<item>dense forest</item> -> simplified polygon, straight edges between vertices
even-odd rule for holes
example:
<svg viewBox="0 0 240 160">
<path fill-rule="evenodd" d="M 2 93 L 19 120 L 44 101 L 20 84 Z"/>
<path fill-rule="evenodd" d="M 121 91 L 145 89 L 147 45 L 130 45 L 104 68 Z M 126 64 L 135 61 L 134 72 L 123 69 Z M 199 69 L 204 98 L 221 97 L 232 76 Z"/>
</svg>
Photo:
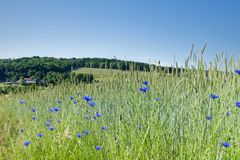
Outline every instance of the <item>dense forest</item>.
<svg viewBox="0 0 240 160">
<path fill-rule="evenodd" d="M 42 57 L 35 56 L 28 58 L 27 57 L 15 59 L 0 59 L 0 82 L 7 81 L 14 81 L 18 80 L 22 77 L 30 77 L 39 81 L 43 83 L 56 83 L 53 81 L 59 81 L 67 79 L 71 76 L 70 73 L 71 70 L 76 69 L 83 67 L 100 68 L 112 69 L 129 70 L 129 66 L 134 62 L 128 61 L 124 61 L 115 59 L 97 58 L 69 58 L 71 59 L 64 58 Z M 149 64 L 143 63 L 134 63 L 134 71 L 135 70 L 139 70 L 143 71 L 144 70 L 149 71 Z"/>
</svg>

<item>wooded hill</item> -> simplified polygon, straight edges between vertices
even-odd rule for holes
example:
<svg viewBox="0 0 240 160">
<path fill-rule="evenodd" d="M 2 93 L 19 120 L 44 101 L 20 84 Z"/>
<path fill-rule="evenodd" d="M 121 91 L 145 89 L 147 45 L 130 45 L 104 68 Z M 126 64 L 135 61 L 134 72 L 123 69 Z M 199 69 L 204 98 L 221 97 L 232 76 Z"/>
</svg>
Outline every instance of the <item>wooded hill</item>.
<svg viewBox="0 0 240 160">
<path fill-rule="evenodd" d="M 66 77 L 71 70 L 78 69 L 83 67 L 96 68 L 116 69 L 125 70 L 129 70 L 129 66 L 134 63 L 134 70 L 147 71 L 149 70 L 149 64 L 129 61 L 124 61 L 115 59 L 97 58 L 69 58 L 71 59 L 64 58 L 42 57 L 34 56 L 36 57 L 27 57 L 15 59 L 0 59 L 0 81 L 15 81 L 20 79 L 20 77 L 31 77 L 38 80 L 42 80 L 52 76 L 61 75 L 63 78 Z"/>
</svg>

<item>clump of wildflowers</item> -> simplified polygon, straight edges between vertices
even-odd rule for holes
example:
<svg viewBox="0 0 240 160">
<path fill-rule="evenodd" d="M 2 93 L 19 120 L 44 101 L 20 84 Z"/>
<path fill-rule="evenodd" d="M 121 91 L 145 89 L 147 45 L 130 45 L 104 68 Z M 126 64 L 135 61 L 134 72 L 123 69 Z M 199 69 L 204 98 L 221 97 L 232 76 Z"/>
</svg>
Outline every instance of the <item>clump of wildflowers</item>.
<svg viewBox="0 0 240 160">
<path fill-rule="evenodd" d="M 56 107 L 52 107 L 54 108 L 50 108 L 49 107 L 48 112 L 55 112 L 53 111 L 57 112 L 60 111 L 60 108 Z"/>
</svg>

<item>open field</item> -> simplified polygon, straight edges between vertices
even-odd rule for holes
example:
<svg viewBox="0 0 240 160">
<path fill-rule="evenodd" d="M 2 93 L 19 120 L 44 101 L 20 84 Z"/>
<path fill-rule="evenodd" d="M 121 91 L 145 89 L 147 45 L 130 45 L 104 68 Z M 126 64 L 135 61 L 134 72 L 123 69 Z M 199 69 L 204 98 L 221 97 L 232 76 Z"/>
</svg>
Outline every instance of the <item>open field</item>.
<svg viewBox="0 0 240 160">
<path fill-rule="evenodd" d="M 110 76 L 113 76 L 119 73 L 122 73 L 122 71 L 118 70 L 113 70 L 115 69 L 109 70 L 111 69 L 106 69 L 90 68 L 81 68 L 77 70 L 72 71 L 76 73 L 91 74 L 93 75 L 95 80 L 100 80 L 109 79 Z"/>
<path fill-rule="evenodd" d="M 86 68 L 81 68 L 77 70 L 75 70 L 73 71 L 79 73 L 83 73 L 87 74 L 90 73 L 92 74 L 104 76 L 110 74 L 114 74 L 122 72 L 119 70 L 111 69 L 107 69 L 93 68 L 88 68 L 84 67 Z"/>
<path fill-rule="evenodd" d="M 129 71 L 125 71 L 113 69 L 107 69 L 91 68 L 81 68 L 77 70 L 72 71 L 76 73 L 91 74 L 93 75 L 95 80 L 105 80 L 114 79 L 112 78 L 119 76 L 117 75 L 136 74 L 142 76 L 147 76 L 148 73 L 141 71 L 134 71 L 136 72 Z"/>
<path fill-rule="evenodd" d="M 44 90 L 33 91 L 23 94 L 10 94 L 0 100 L 0 159 L 56 159 L 60 160 L 71 159 L 164 159 L 168 160 L 179 159 L 238 159 L 240 152 L 239 118 L 240 112 L 237 101 L 240 100 L 240 77 L 237 73 L 219 72 L 213 67 L 209 69 L 208 76 L 203 70 L 203 65 L 199 62 L 198 69 L 182 72 L 179 76 L 171 75 L 166 76 L 159 71 L 152 71 L 139 76 L 138 72 L 132 71 L 128 74 L 116 71 L 91 70 L 91 72 L 105 78 L 105 80 L 98 83 L 74 85 L 60 85 Z M 235 70 L 234 65 L 229 64 L 229 70 Z M 79 71 L 87 73 L 89 69 L 83 69 Z M 87 102 L 87 95 L 93 98 Z M 148 84 L 143 82 L 148 80 Z"/>
</svg>

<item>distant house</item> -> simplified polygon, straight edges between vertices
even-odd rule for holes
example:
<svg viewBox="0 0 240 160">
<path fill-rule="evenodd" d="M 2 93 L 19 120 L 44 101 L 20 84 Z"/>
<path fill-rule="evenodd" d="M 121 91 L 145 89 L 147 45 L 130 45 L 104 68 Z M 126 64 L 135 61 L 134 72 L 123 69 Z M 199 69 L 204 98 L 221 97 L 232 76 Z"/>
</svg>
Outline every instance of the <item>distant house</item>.
<svg viewBox="0 0 240 160">
<path fill-rule="evenodd" d="M 36 80 L 29 78 L 24 78 L 24 82 L 27 84 L 36 84 Z"/>
<path fill-rule="evenodd" d="M 24 78 L 23 81 L 24 84 L 36 84 L 36 80 L 35 80 L 31 78 Z M 15 82 L 16 81 L 13 81 L 5 82 L 6 85 L 11 85 L 15 86 L 21 84 L 21 81 L 23 80 L 19 80 Z"/>
<path fill-rule="evenodd" d="M 5 82 L 6 85 L 18 85 L 19 83 L 20 82 L 15 82 L 9 81 L 11 82 Z"/>
<path fill-rule="evenodd" d="M 31 78 L 24 78 L 23 81 L 25 84 L 36 84 L 36 80 L 35 80 Z M 18 80 L 16 83 L 20 84 L 21 82 L 21 80 Z"/>
</svg>

